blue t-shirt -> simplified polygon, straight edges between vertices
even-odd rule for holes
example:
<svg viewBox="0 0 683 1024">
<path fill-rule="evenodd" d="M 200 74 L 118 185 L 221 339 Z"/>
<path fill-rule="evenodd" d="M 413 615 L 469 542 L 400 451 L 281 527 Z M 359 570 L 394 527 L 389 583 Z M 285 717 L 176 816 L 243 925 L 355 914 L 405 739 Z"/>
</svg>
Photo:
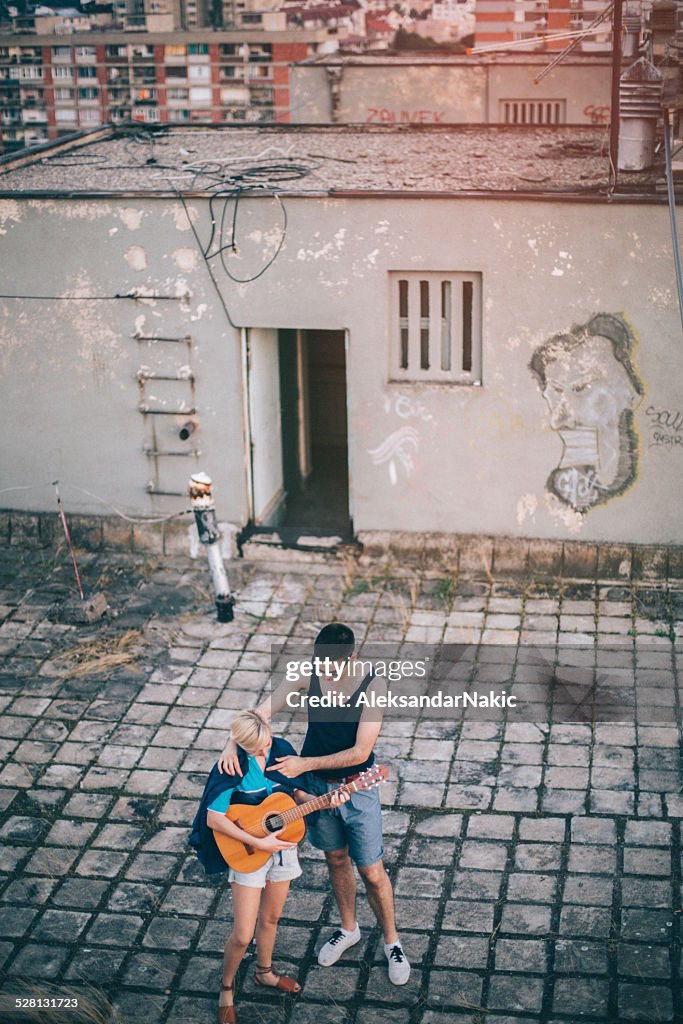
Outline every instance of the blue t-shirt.
<svg viewBox="0 0 683 1024">
<path fill-rule="evenodd" d="M 257 803 L 275 790 L 276 784 L 272 780 L 265 776 L 263 769 L 255 757 L 249 755 L 247 770 L 236 787 L 224 791 L 209 805 L 208 809 L 224 815 L 230 805 L 233 793 L 237 790 L 248 793 L 255 798 Z"/>
</svg>

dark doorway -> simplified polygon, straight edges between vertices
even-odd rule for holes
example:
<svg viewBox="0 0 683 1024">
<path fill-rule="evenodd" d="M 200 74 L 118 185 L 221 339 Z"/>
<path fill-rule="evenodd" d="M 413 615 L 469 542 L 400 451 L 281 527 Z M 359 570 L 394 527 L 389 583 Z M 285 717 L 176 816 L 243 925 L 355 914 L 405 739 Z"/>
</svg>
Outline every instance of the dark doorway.
<svg viewBox="0 0 683 1024">
<path fill-rule="evenodd" d="M 279 334 L 283 469 L 284 485 L 287 496 L 284 526 L 315 535 L 348 534 L 350 530 L 348 472 L 348 445 L 345 331 L 289 331 L 281 330 Z"/>
</svg>

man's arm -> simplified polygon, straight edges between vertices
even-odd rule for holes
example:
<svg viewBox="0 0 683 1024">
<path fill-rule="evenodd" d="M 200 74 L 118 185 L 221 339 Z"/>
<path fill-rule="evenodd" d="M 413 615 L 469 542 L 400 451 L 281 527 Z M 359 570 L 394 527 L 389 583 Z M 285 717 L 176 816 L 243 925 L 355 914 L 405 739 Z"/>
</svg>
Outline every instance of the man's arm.
<svg viewBox="0 0 683 1024">
<path fill-rule="evenodd" d="M 289 694 L 308 688 L 309 682 L 309 677 L 302 677 L 294 682 L 284 681 L 278 685 L 272 693 L 262 701 L 262 703 L 254 709 L 267 723 L 285 704 Z M 237 754 L 237 746 L 229 737 L 218 759 L 219 772 L 226 772 L 232 774 L 242 775 Z"/>
<path fill-rule="evenodd" d="M 292 755 L 276 758 L 276 763 L 265 771 L 277 771 L 288 778 L 294 778 L 308 771 L 343 769 L 364 762 L 371 754 L 381 729 L 381 711 L 376 708 L 371 709 L 366 707 L 360 719 L 354 746 L 334 754 L 312 757 L 303 757 Z M 384 680 L 375 680 L 366 692 L 374 692 L 379 695 L 385 694 L 387 689 Z"/>
</svg>

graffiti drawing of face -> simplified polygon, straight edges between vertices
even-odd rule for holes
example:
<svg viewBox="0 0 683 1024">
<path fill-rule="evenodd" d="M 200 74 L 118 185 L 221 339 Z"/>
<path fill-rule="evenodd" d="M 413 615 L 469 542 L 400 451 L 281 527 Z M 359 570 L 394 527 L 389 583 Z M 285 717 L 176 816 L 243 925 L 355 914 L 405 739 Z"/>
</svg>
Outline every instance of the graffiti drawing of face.
<svg viewBox="0 0 683 1024">
<path fill-rule="evenodd" d="M 623 320 L 604 314 L 566 335 L 556 337 L 539 348 L 532 359 L 531 368 L 539 380 L 550 412 L 550 425 L 560 436 L 563 446 L 560 462 L 548 480 L 548 488 L 576 510 L 585 511 L 622 491 L 635 477 L 637 454 L 637 440 L 632 428 L 632 413 L 642 394 L 642 387 L 630 362 L 631 334 Z"/>
</svg>

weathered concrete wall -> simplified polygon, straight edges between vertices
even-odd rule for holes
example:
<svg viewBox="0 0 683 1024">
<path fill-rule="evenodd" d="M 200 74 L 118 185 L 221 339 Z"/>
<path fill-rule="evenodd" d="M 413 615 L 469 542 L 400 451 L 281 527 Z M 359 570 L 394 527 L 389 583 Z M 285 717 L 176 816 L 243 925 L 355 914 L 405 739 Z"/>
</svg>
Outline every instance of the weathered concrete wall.
<svg viewBox="0 0 683 1024">
<path fill-rule="evenodd" d="M 488 64 L 484 65 L 424 64 L 409 66 L 388 64 L 344 65 L 337 81 L 338 105 L 333 111 L 331 80 L 325 65 L 300 65 L 292 68 L 292 121 L 298 123 L 322 123 L 334 120 L 340 123 L 409 123 L 422 124 L 445 123 L 498 123 L 505 120 L 501 100 L 564 100 L 567 124 L 607 123 L 609 119 L 610 87 L 610 69 L 605 65 L 560 65 L 536 85 L 533 80 L 543 69 L 541 65 Z"/>
<path fill-rule="evenodd" d="M 679 505 L 683 478 L 683 415 L 679 396 L 683 361 L 666 206 L 475 199 L 427 200 L 321 199 L 287 198 L 289 225 L 285 244 L 271 269 L 255 283 L 237 286 L 217 267 L 218 280 L 235 324 L 268 328 L 347 329 L 352 515 L 357 530 L 429 531 L 659 544 L 683 542 Z M 3 487 L 62 478 L 136 510 L 182 507 L 182 499 L 150 499 L 143 494 L 151 460 L 142 453 L 144 432 L 135 373 L 142 363 L 134 331 L 191 333 L 202 466 L 216 478 L 221 518 L 243 524 L 246 510 L 239 333 L 229 328 L 176 204 L 162 199 L 131 202 L 15 203 L 5 221 L 6 291 L 59 294 L 70 288 L 111 295 L 139 285 L 164 293 L 191 291 L 189 302 L 137 306 L 127 302 L 3 303 L 1 354 L 8 395 L 2 410 Z M 480 272 L 483 280 L 483 387 L 389 383 L 388 272 L 392 270 Z M 281 216 L 273 199 L 244 200 L 239 210 L 243 251 L 232 265 L 237 276 L 247 276 L 277 244 Z M 3 505 L 38 510 L 53 507 L 51 490 L 3 494 Z M 189 202 L 202 238 L 210 228 L 205 201 Z M 93 500 L 69 494 L 73 511 L 96 511 Z M 173 471 L 184 480 L 195 460 L 178 459 L 183 469 Z M 586 486 L 576 485 L 577 465 L 585 470 Z M 375 454 L 380 447 L 392 456 L 380 462 Z M 406 427 L 410 428 L 410 452 L 405 450 Z"/>
<path fill-rule="evenodd" d="M 211 466 L 225 519 L 239 522 L 245 515 L 240 337 L 225 320 L 180 203 L 32 200 L 0 203 L 4 253 L 3 292 L 10 294 L 73 297 L 62 301 L 11 300 L 0 303 L 0 372 L 5 383 L 0 446 L 3 487 L 36 485 L 60 479 L 66 507 L 92 513 L 107 509 L 75 487 L 85 489 L 120 507 L 150 514 L 187 507 L 186 497 L 145 495 L 148 483 L 159 491 L 186 492 L 189 473 L 208 466 L 204 458 L 145 455 L 145 450 L 211 452 Z M 40 510 L 54 506 L 54 491 L 49 487 L 2 494 L 2 505 Z M 133 289 L 174 298 L 136 301 L 94 298 L 126 294 Z M 184 443 L 178 433 L 194 407 L 200 410 L 194 434 Z M 181 410 L 178 415 L 142 415 L 140 405 L 164 411 Z M 191 339 L 150 343 L 134 336 Z M 177 379 L 138 379 L 139 374 Z"/>
</svg>

